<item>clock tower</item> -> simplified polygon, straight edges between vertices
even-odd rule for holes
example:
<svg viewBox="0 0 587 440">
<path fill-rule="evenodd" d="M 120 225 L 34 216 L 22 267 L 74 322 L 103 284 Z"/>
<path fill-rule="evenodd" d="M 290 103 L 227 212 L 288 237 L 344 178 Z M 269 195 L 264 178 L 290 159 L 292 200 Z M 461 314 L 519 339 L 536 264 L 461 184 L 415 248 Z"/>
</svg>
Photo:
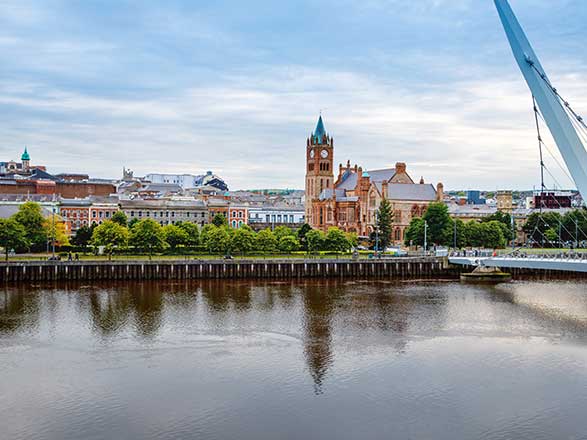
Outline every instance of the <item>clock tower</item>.
<svg viewBox="0 0 587 440">
<path fill-rule="evenodd" d="M 314 212 L 314 201 L 318 199 L 323 190 L 329 189 L 332 190 L 334 182 L 333 139 L 326 132 L 321 114 L 315 130 L 307 140 L 306 157 L 305 205 L 305 222 L 312 226 L 315 227 L 317 213 Z"/>
</svg>

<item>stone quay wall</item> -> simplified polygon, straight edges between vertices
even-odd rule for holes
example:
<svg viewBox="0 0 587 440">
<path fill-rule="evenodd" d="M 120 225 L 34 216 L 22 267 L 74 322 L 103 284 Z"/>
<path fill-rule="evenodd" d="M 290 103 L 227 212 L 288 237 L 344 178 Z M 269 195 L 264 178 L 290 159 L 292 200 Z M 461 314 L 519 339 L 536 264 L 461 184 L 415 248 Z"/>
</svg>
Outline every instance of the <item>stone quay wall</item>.
<svg viewBox="0 0 587 440">
<path fill-rule="evenodd" d="M 0 263 L 0 283 L 16 283 L 44 281 L 141 280 L 221 279 L 277 279 L 331 278 L 379 279 L 394 280 L 443 279 L 458 279 L 461 272 L 460 267 L 451 266 L 446 258 L 398 258 L 375 260 L 321 260 L 317 259 L 297 260 L 198 260 L 140 261 L 42 261 L 10 262 Z"/>
</svg>

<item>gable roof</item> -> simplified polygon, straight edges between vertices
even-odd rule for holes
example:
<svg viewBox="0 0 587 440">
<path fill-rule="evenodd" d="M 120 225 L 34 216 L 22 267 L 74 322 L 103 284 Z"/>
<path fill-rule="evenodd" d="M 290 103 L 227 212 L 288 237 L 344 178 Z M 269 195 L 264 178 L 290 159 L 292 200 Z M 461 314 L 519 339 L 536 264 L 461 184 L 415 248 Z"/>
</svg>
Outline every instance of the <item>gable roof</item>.
<svg viewBox="0 0 587 440">
<path fill-rule="evenodd" d="M 368 171 L 368 173 L 371 179 L 371 182 L 375 182 L 388 181 L 392 179 L 396 174 L 396 169 L 394 168 L 391 168 L 387 169 L 373 170 Z"/>
<path fill-rule="evenodd" d="M 423 201 L 435 201 L 437 196 L 434 186 L 430 184 L 396 184 L 392 183 L 388 184 L 387 197 L 391 200 Z"/>
</svg>

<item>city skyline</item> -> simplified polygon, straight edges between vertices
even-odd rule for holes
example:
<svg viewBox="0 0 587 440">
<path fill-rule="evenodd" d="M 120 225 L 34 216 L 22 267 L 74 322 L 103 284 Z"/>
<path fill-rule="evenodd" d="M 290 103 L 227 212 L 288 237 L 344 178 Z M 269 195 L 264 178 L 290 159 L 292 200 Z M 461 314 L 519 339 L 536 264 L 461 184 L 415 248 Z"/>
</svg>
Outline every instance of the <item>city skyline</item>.
<svg viewBox="0 0 587 440">
<path fill-rule="evenodd" d="M 50 7 L 42 3 L 7 1 L 0 10 L 0 54 L 7 61 L 2 68 L 5 83 L 0 86 L 0 142 L 4 159 L 17 159 L 26 144 L 34 162 L 46 164 L 52 172 L 86 172 L 95 177 L 119 177 L 123 165 L 142 175 L 154 172 L 189 173 L 212 170 L 225 178 L 232 190 L 259 187 L 304 187 L 305 141 L 322 109 L 328 131 L 337 142 L 336 164 L 359 155 L 365 168 L 391 166 L 398 161 L 410 162 L 413 176 L 425 175 L 430 183 L 443 182 L 447 189 L 529 189 L 539 185 L 539 165 L 530 94 L 517 71 L 491 2 L 434 0 L 417 2 L 387 1 L 320 3 L 304 2 L 299 6 L 285 5 L 276 12 L 269 2 L 255 2 L 255 17 L 247 13 L 249 6 L 228 2 L 202 6 L 174 0 L 163 5 L 104 2 L 98 6 L 65 2 Z M 579 1 L 566 1 L 554 8 L 551 2 L 511 1 L 558 88 L 581 113 L 587 110 L 585 55 L 578 49 L 587 32 L 581 27 L 587 13 Z M 562 186 L 572 186 L 561 170 L 554 173 Z M 558 157 L 554 142 L 547 141 Z"/>
</svg>

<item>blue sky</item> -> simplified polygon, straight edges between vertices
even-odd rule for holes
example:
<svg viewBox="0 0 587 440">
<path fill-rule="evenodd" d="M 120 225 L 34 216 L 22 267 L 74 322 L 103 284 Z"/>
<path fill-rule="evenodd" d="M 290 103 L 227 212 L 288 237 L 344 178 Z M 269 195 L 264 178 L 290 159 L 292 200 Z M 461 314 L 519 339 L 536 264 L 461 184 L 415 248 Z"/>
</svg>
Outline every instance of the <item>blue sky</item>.
<svg viewBox="0 0 587 440">
<path fill-rule="evenodd" d="M 406 162 L 413 177 L 444 183 L 447 188 L 529 188 L 539 184 L 538 158 L 530 95 L 515 64 L 491 0 L 441 0 L 201 1 L 176 0 L 158 1 L 62 1 L 0 0 L 0 154 L 3 159 L 17 159 L 26 144 L 34 163 L 47 165 L 51 171 L 86 172 L 95 177 L 119 177 L 123 165 L 142 175 L 152 172 L 199 173 L 211 169 L 224 177 L 232 188 L 303 187 L 305 142 L 322 108 L 327 130 L 335 137 L 336 163 L 349 160 L 369 169 L 391 166 L 398 161 Z M 581 0 L 510 0 L 553 82 L 581 114 L 587 113 L 586 39 L 587 5 Z M 569 180 L 560 169 L 555 174 L 560 185 L 570 186 Z"/>
</svg>

